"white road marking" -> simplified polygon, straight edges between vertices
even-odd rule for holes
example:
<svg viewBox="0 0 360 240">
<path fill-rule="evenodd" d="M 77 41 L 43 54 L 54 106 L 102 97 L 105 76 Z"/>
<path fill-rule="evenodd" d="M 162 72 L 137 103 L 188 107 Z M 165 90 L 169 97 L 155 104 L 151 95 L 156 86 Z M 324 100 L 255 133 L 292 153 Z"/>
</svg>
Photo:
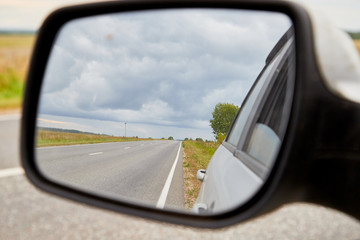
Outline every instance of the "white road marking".
<svg viewBox="0 0 360 240">
<path fill-rule="evenodd" d="M 4 115 L 0 115 L 0 121 L 6 121 L 19 120 L 21 119 L 21 115 L 19 114 L 6 114 Z"/>
<path fill-rule="evenodd" d="M 167 197 L 170 187 L 174 174 L 177 163 L 179 158 L 179 154 L 181 149 L 181 141 L 179 147 L 179 148 L 174 162 L 168 176 L 164 186 L 162 190 L 161 194 L 157 202 L 156 207 L 157 208 L 163 209 L 164 208 Z"/>
<path fill-rule="evenodd" d="M 17 167 L 15 168 L 1 169 L 0 172 L 0 178 L 4 178 L 7 177 L 20 175 L 24 174 L 24 172 L 23 168 Z"/>
<path fill-rule="evenodd" d="M 130 149 L 132 147 L 126 147 L 123 149 Z"/>
<path fill-rule="evenodd" d="M 89 156 L 97 155 L 102 154 L 104 153 L 102 152 L 97 152 L 95 153 L 90 153 Z"/>
</svg>

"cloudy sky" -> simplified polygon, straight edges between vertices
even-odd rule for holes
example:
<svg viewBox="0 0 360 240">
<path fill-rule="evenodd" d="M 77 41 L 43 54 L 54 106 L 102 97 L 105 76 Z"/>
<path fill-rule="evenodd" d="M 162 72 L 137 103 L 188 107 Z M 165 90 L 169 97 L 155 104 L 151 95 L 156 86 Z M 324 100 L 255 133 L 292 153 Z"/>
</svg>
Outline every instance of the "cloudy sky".
<svg viewBox="0 0 360 240">
<path fill-rule="evenodd" d="M 58 36 L 46 71 L 40 107 L 40 116 L 39 125 L 74 129 L 114 135 L 125 135 L 125 122 L 128 136 L 151 137 L 158 138 L 172 136 L 177 139 L 201 137 L 205 139 L 213 139 L 212 131 L 209 125 L 211 114 L 216 104 L 220 102 L 232 103 L 239 106 L 242 102 L 252 84 L 263 67 L 267 56 L 275 44 L 292 24 L 287 16 L 278 13 L 220 10 L 178 10 L 172 11 L 145 12 L 107 15 L 76 20 L 65 25 Z"/>
<path fill-rule="evenodd" d="M 213 138 L 208 123 L 213 106 L 220 101 L 231 102 L 239 105 L 255 77 L 262 67 L 267 53 L 284 29 L 275 27 L 275 22 L 285 28 L 287 22 L 276 17 L 269 18 L 246 14 L 225 17 L 221 14 L 200 15 L 188 17 L 176 16 L 183 21 L 176 22 L 172 16 L 158 16 L 162 21 L 154 22 L 154 16 L 138 16 L 134 18 L 105 17 L 101 19 L 73 23 L 64 28 L 53 53 L 53 57 L 47 73 L 47 83 L 44 89 L 39 124 L 45 126 L 68 128 L 118 135 L 125 135 L 125 122 L 127 122 L 127 136 L 164 137 L 172 135 L 179 138 L 194 137 Z M 49 12 L 61 6 L 86 2 L 90 0 L 1 0 L 0 5 L 0 30 L 31 30 L 36 31 Z M 329 17 L 329 21 L 344 30 L 360 31 L 360 2 L 356 0 L 300 0 L 295 2 L 306 3 Z M 147 27 L 156 23 L 157 27 Z"/>
</svg>

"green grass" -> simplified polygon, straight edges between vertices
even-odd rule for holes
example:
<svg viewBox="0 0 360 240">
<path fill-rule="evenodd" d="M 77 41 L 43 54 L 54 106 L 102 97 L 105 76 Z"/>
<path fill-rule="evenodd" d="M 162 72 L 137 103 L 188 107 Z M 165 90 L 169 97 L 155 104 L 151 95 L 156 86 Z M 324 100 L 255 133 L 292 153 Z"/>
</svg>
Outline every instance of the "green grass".
<svg viewBox="0 0 360 240">
<path fill-rule="evenodd" d="M 20 108 L 22 100 L 23 93 L 24 87 L 24 81 L 17 75 L 13 69 L 7 69 L 7 70 L 0 72 L 0 109 L 9 109 Z"/>
<path fill-rule="evenodd" d="M 188 154 L 190 154 L 188 156 L 192 163 L 196 163 L 196 167 L 200 168 L 206 169 L 211 158 L 215 152 L 219 144 L 214 142 L 208 142 L 198 141 L 188 140 L 183 142 L 184 151 Z"/>
<path fill-rule="evenodd" d="M 31 51 L 35 40 L 35 35 L 0 35 L 0 110 L 15 109 L 20 109 L 23 97 L 23 92 L 25 83 L 25 79 L 30 58 Z"/>
<path fill-rule="evenodd" d="M 131 137 L 117 137 L 105 135 L 76 133 L 73 133 L 57 131 L 39 130 L 37 133 L 37 139 L 36 143 L 37 147 L 54 146 L 72 145 L 85 144 L 107 143 L 108 142 L 122 142 L 137 141 L 150 140 L 146 139 Z"/>
<path fill-rule="evenodd" d="M 213 142 L 206 142 L 200 141 L 188 140 L 183 142 L 184 153 L 183 160 L 184 180 L 185 202 L 185 206 L 188 210 L 192 208 L 200 191 L 201 183 L 196 177 L 196 174 L 199 169 L 206 169 L 213 155 L 220 144 Z"/>
</svg>

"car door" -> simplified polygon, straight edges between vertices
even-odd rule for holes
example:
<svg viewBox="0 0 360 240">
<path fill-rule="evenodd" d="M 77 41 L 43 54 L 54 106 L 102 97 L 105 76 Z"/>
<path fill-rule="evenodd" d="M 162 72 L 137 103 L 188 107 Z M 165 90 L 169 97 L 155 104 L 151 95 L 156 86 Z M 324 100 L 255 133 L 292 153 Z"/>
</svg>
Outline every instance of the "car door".
<svg viewBox="0 0 360 240">
<path fill-rule="evenodd" d="M 294 60 L 293 37 L 283 37 L 269 55 L 265 66 L 259 75 L 253 86 L 237 114 L 235 119 L 225 140 L 216 151 L 207 168 L 200 192 L 196 203 L 194 206 L 194 212 L 205 213 L 216 212 L 231 208 L 244 203 L 255 194 L 262 185 L 267 176 L 278 153 L 285 130 L 283 126 L 285 126 L 288 120 L 292 94 L 293 83 L 289 79 L 294 79 Z"/>
</svg>

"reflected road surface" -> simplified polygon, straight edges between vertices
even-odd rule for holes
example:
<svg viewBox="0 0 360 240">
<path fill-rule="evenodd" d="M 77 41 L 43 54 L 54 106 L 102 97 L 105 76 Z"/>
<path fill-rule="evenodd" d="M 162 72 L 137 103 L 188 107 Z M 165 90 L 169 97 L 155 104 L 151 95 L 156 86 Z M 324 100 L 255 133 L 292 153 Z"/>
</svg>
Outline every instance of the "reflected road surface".
<svg viewBox="0 0 360 240">
<path fill-rule="evenodd" d="M 98 193 L 115 198 L 136 201 L 150 205 L 155 207 L 159 199 L 174 162 L 176 162 L 176 166 L 174 174 L 170 177 L 171 184 L 169 189 L 164 196 L 166 198 L 165 207 L 169 208 L 184 209 L 184 193 L 182 163 L 181 142 L 177 141 L 159 140 L 151 140 L 147 141 L 122 142 L 94 144 L 38 148 L 37 153 L 38 165 L 43 172 L 52 179 L 68 185 Z"/>
<path fill-rule="evenodd" d="M 273 239 L 300 239 L 305 240 L 322 239 L 341 240 L 339 239 L 354 240 L 360 240 L 360 222 L 346 215 L 328 208 L 307 204 L 292 204 L 286 205 L 274 212 L 263 216 L 228 228 L 217 230 L 201 230 L 155 222 L 99 209 L 70 201 L 45 193 L 35 188 L 20 171 L 8 171 L 9 169 L 16 170 L 20 169 L 18 149 L 19 137 L 19 116 L 12 118 L 7 117 L 8 120 L 0 116 L 0 233 L 0 239 L 117 239 L 199 239 L 203 240 L 214 239 L 245 239 L 249 240 L 256 239 L 268 240 Z"/>
</svg>

